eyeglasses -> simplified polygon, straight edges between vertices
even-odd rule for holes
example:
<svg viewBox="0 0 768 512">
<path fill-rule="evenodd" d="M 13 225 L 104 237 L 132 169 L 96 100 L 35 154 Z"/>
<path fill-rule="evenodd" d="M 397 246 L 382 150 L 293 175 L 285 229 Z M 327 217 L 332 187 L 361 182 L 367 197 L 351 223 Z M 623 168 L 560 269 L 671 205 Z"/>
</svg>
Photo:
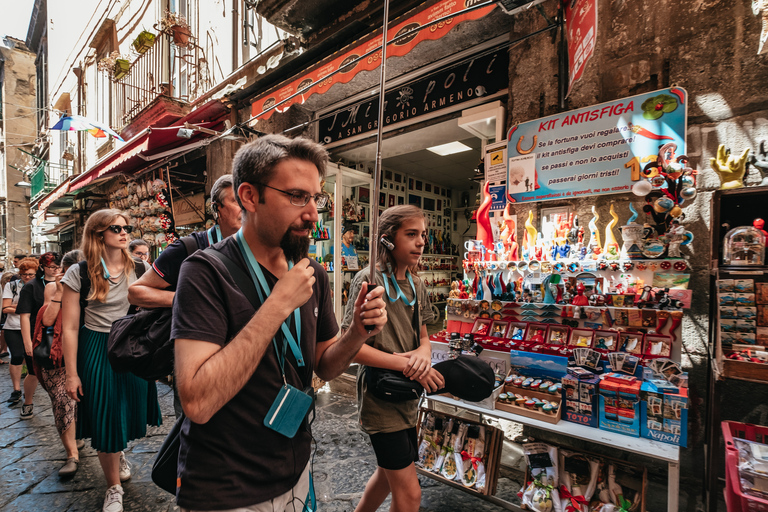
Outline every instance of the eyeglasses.
<svg viewBox="0 0 768 512">
<path fill-rule="evenodd" d="M 282 193 L 290 197 L 290 201 L 292 205 L 302 207 L 306 206 L 311 198 L 314 200 L 318 209 L 324 208 L 328 202 L 328 196 L 323 193 L 313 195 L 303 191 L 291 191 L 291 192 L 283 190 L 264 184 L 258 184 Z"/>
<path fill-rule="evenodd" d="M 55 271 L 59 270 L 63 267 L 56 265 L 52 265 L 50 266 L 44 266 L 44 268 Z"/>
<path fill-rule="evenodd" d="M 35 277 L 36 275 L 36 273 L 24 273 L 19 275 L 22 277 Z"/>
<path fill-rule="evenodd" d="M 136 251 L 137 252 L 133 252 L 132 254 L 139 257 L 147 256 L 148 258 L 149 254 L 148 252 L 144 252 Z"/>
<path fill-rule="evenodd" d="M 126 232 L 124 233 L 130 234 L 133 230 L 133 226 L 127 225 L 111 225 L 106 228 L 116 234 L 120 234 L 122 230 Z"/>
</svg>

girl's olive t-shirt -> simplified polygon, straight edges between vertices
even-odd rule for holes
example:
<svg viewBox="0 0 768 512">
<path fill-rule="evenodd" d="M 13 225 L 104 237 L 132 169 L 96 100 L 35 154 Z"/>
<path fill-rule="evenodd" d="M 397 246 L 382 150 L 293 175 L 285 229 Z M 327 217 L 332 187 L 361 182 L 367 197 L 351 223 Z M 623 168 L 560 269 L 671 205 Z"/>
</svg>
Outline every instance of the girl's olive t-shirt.
<svg viewBox="0 0 768 512">
<path fill-rule="evenodd" d="M 366 367 L 361 365 L 357 380 L 357 391 L 359 420 L 363 431 L 370 434 L 395 432 L 416 426 L 418 411 L 418 399 L 399 403 L 386 402 L 375 397 L 367 389 L 365 374 Z M 414 333 L 413 322 L 415 307 L 407 306 L 401 299 L 392 302 L 385 297 L 388 321 L 382 332 L 366 341 L 372 347 L 387 353 L 402 353 L 416 349 L 419 345 L 419 332 Z M 418 314 L 417 325 L 421 326 L 433 322 L 434 318 L 426 287 L 421 279 L 414 275 L 413 279 L 418 299 Z M 356 274 L 351 283 L 348 301 L 342 323 L 342 329 L 348 329 L 352 322 L 355 301 L 360 291 L 363 282 L 368 282 L 369 268 L 365 268 Z M 414 298 L 409 280 L 398 280 L 398 284 L 409 302 Z M 376 271 L 375 282 L 380 286 L 384 286 L 382 272 Z M 390 296 L 394 297 L 396 293 L 390 281 Z"/>
</svg>

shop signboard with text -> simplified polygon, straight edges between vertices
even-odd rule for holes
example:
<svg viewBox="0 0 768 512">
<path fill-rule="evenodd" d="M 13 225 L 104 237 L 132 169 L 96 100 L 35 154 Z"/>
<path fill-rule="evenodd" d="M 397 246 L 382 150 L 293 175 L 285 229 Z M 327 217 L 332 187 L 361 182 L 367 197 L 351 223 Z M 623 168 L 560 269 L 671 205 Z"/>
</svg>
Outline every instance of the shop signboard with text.
<svg viewBox="0 0 768 512">
<path fill-rule="evenodd" d="M 491 95 L 508 87 L 508 54 L 505 48 L 456 64 L 403 86 L 388 90 L 385 95 L 384 114 L 384 126 L 408 120 L 469 101 Z M 374 97 L 320 119 L 319 124 L 320 141 L 328 144 L 364 133 L 377 130 L 379 103 L 379 96 Z"/>
<path fill-rule="evenodd" d="M 686 153 L 685 137 L 687 122 L 687 93 L 684 89 L 672 87 L 522 123 L 511 128 L 507 137 L 507 196 L 513 202 L 545 201 L 582 196 L 629 192 L 634 182 L 641 179 L 642 169 L 659 158 L 673 161 Z"/>
<path fill-rule="evenodd" d="M 597 12 L 598 0 L 563 0 L 565 8 L 567 45 L 568 49 L 569 72 L 568 97 L 576 80 L 581 79 L 588 60 L 593 56 L 595 50 L 598 24 Z"/>
</svg>

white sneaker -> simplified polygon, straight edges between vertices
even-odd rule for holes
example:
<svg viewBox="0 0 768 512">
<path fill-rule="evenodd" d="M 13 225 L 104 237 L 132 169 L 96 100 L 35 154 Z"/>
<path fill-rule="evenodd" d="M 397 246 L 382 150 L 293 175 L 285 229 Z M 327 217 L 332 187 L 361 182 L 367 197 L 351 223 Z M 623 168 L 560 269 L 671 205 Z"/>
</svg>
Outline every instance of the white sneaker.
<svg viewBox="0 0 768 512">
<path fill-rule="evenodd" d="M 125 482 L 131 478 L 131 469 L 132 465 L 128 462 L 125 456 L 124 452 L 120 452 L 119 467 L 119 477 L 121 482 Z"/>
<path fill-rule="evenodd" d="M 102 512 L 123 512 L 123 496 L 124 492 L 121 485 L 115 485 L 107 489 Z"/>
</svg>

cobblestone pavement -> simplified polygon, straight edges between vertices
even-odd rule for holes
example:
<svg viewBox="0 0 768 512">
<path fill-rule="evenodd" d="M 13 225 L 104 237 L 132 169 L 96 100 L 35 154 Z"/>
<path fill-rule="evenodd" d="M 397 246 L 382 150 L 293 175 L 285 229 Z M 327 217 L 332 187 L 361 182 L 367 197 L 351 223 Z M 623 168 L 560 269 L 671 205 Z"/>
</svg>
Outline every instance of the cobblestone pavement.
<svg viewBox="0 0 768 512">
<path fill-rule="evenodd" d="M 39 385 L 34 400 L 34 417 L 25 421 L 19 418 L 20 406 L 10 407 L 5 402 L 12 389 L 7 365 L 0 365 L 0 496 L 0 510 L 4 512 L 101 511 L 106 486 L 96 455 L 88 442 L 80 454 L 81 463 L 77 474 L 69 480 L 59 480 L 57 472 L 66 458 L 57 434 L 47 393 Z M 375 458 L 367 436 L 358 429 L 356 423 L 356 403 L 351 399 L 322 389 L 318 399 L 317 418 L 313 426 L 317 447 L 314 460 L 315 486 L 321 512 L 351 512 L 359 501 L 367 481 L 375 468 Z M 124 506 L 126 511 L 162 512 L 179 510 L 173 497 L 155 486 L 150 477 L 152 462 L 174 420 L 171 389 L 166 385 L 158 383 L 158 389 L 164 424 L 160 427 L 149 428 L 147 437 L 131 442 L 126 450 L 127 459 L 133 466 L 133 478 L 124 484 Z M 423 491 L 421 512 L 444 512 L 460 510 L 487 511 L 504 510 L 498 506 L 425 477 L 420 477 Z M 519 488 L 519 483 L 502 476 L 497 495 L 510 499 Z M 379 510 L 389 510 L 389 500 Z"/>
</svg>

